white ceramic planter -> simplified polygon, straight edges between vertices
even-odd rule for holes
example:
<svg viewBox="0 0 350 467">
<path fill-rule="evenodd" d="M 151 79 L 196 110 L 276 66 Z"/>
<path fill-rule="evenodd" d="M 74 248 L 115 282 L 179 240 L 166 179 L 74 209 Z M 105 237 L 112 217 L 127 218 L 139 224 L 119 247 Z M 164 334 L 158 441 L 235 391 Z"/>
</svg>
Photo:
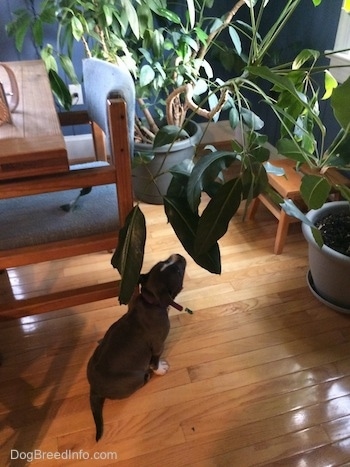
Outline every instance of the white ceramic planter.
<svg viewBox="0 0 350 467">
<path fill-rule="evenodd" d="M 334 309 L 341 312 L 350 313 L 350 257 L 337 252 L 325 245 L 321 248 L 316 244 L 310 227 L 303 223 L 302 228 L 304 236 L 308 242 L 309 248 L 309 266 L 308 281 L 310 289 L 315 296 L 322 302 Z M 349 203 L 345 201 L 326 203 L 321 209 L 308 211 L 307 217 L 314 223 L 321 218 L 331 213 L 349 210 Z"/>
<path fill-rule="evenodd" d="M 134 152 L 147 152 L 154 151 L 155 155 L 154 159 L 149 163 L 145 165 L 141 165 L 133 169 L 134 192 L 137 199 L 151 204 L 163 204 L 163 197 L 166 193 L 172 177 L 168 170 L 186 159 L 191 159 L 194 154 L 195 148 L 202 136 L 202 131 L 197 123 L 190 121 L 187 126 L 187 130 L 190 135 L 190 138 L 176 142 L 172 145 L 166 145 L 152 150 L 149 144 L 141 143 L 135 143 L 134 148 Z M 155 178 L 154 178 L 157 173 L 163 173 Z"/>
</svg>

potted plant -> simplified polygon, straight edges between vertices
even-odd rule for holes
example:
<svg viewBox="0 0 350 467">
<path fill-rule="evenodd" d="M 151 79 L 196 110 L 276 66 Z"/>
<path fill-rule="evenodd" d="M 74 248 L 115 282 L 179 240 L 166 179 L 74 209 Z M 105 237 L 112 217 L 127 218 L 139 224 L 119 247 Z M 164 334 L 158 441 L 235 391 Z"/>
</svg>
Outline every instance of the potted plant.
<svg viewBox="0 0 350 467">
<path fill-rule="evenodd" d="M 54 93 L 62 107 L 69 108 L 71 104 L 71 97 L 64 82 L 58 74 L 59 65 L 71 81 L 76 82 L 77 77 L 71 60 L 74 42 L 82 43 L 86 56 L 94 56 L 127 66 L 135 81 L 138 109 L 135 125 L 135 143 L 134 174 L 140 178 L 134 186 L 138 197 L 146 201 L 161 202 L 170 181 L 169 168 L 186 158 L 193 157 L 194 149 L 201 137 L 201 131 L 192 118 L 195 113 L 211 119 L 222 109 L 226 94 L 216 95 L 217 85 L 212 67 L 206 59 L 207 54 L 224 29 L 231 28 L 230 23 L 236 9 L 235 5 L 223 18 L 212 16 L 213 0 L 182 0 L 173 5 L 164 0 L 125 0 L 122 5 L 110 0 L 93 1 L 87 0 L 43 0 L 38 6 L 31 0 L 32 9 L 24 8 L 14 12 L 14 19 L 7 27 L 7 33 L 15 38 L 17 47 L 20 51 L 27 33 L 31 32 L 33 40 L 46 64 Z M 49 24 L 58 24 L 56 45 L 45 44 L 43 30 Z M 202 109 L 205 100 L 209 104 Z"/>
<path fill-rule="evenodd" d="M 244 199 L 247 205 L 258 193 L 269 189 L 267 178 L 269 152 L 265 147 L 268 137 L 261 132 L 264 123 L 254 110 L 250 97 L 264 101 L 271 109 L 281 127 L 281 140 L 277 145 L 280 152 L 300 165 L 316 166 L 317 179 L 306 176 L 304 186 L 312 186 L 312 192 L 317 193 L 325 186 L 328 166 L 335 165 L 339 168 L 349 167 L 348 136 L 350 119 L 346 109 L 350 94 L 348 82 L 334 90 L 336 84 L 324 66 L 316 65 L 319 53 L 313 50 L 301 51 L 293 62 L 271 64 L 269 54 L 274 43 L 302 0 L 277 1 L 236 0 L 226 15 L 212 18 L 205 16 L 206 8 L 214 7 L 214 0 L 188 1 L 184 19 L 178 32 L 178 44 L 183 44 L 179 61 L 169 63 L 172 67 L 170 77 L 174 80 L 167 104 L 174 109 L 185 107 L 185 115 L 196 113 L 212 119 L 223 109 L 227 110 L 232 128 L 241 130 L 242 142 L 232 141 L 232 151 L 217 151 L 211 147 L 203 158 L 187 160 L 170 170 L 172 177 L 167 193 L 163 197 L 165 212 L 177 236 L 187 251 L 198 264 L 214 273 L 221 273 L 221 264 L 218 240 L 225 234 L 229 222 Z M 137 281 L 142 264 L 145 235 L 145 225 L 141 209 L 138 203 L 129 216 L 112 262 L 123 277 L 120 302 L 127 303 Z M 330 98 L 333 90 L 332 104 L 342 129 L 329 151 L 324 151 L 325 129 L 317 110 L 319 95 L 313 80 L 314 75 L 325 76 L 326 97 Z M 216 40 L 225 29 L 231 44 L 229 52 L 238 58 L 240 69 L 231 79 L 224 82 L 212 76 L 206 57 L 216 43 L 221 57 L 228 51 Z M 158 22 L 163 18 L 171 22 L 170 32 L 177 25 L 176 12 L 169 9 L 163 1 L 142 5 Z M 124 60 L 135 59 L 135 45 L 140 39 L 162 41 L 158 33 L 149 35 L 141 27 L 136 35 L 136 29 L 130 27 L 132 37 L 128 54 L 118 51 Z M 181 122 L 176 129 L 168 126 L 153 143 L 154 147 L 170 144 L 180 135 Z M 149 71 L 147 53 L 139 57 L 136 85 L 139 91 L 152 87 L 157 80 L 149 81 L 146 87 L 137 84 L 143 70 Z M 239 165 L 238 176 L 224 183 L 220 173 L 234 161 Z M 265 35 L 259 31 L 270 11 L 274 8 L 274 20 Z M 94 44 L 103 49 L 106 36 L 98 37 L 94 31 Z M 204 190 L 211 199 L 205 207 L 201 203 L 201 195 Z M 141 96 L 141 107 L 148 111 L 150 106 L 144 104 L 144 99 L 150 97 L 147 93 Z M 152 64 L 155 77 L 162 74 L 157 62 Z M 317 128 L 320 133 L 322 152 L 317 145 L 318 138 L 312 133 Z M 337 187 L 348 201 L 350 197 L 345 187 Z M 241 12 L 248 13 L 248 22 L 238 18 Z M 323 0 L 309 0 L 316 8 Z M 119 39 L 128 36 L 125 27 Z M 170 106 L 173 96 L 178 105 Z M 84 1 L 74 2 L 81 6 Z M 46 0 L 46 6 L 53 1 Z"/>
<path fill-rule="evenodd" d="M 310 88 L 310 83 L 305 82 L 299 90 L 303 96 L 303 103 L 292 117 L 292 108 L 297 105 L 297 100 L 293 99 L 286 98 L 284 90 L 280 89 L 275 110 L 280 113 L 282 124 L 282 137 L 277 143 L 277 148 L 281 154 L 295 161 L 296 169 L 302 172 L 301 196 L 310 210 L 306 216 L 289 200 L 280 200 L 281 205 L 287 213 L 302 220 L 302 229 L 309 246 L 309 270 L 307 276 L 307 281 L 311 291 L 319 300 L 338 311 L 350 313 L 350 291 L 348 287 L 348 280 L 350 274 L 350 110 L 346 103 L 350 101 L 350 77 L 340 87 L 326 74 L 329 87 L 325 96 L 329 95 L 334 115 L 339 125 L 339 131 L 333 140 L 326 145 L 327 129 L 319 116 L 319 89 L 314 87 Z M 340 195 L 345 200 L 328 202 L 330 197 Z M 341 177 L 331 170 L 336 169 L 345 176 Z M 295 83 L 295 73 L 289 83 Z M 270 79 L 276 85 L 276 81 L 272 78 Z M 265 73 L 262 69 L 258 74 Z M 309 88 L 306 93 L 305 85 Z M 304 99 L 307 94 L 308 99 Z"/>
</svg>

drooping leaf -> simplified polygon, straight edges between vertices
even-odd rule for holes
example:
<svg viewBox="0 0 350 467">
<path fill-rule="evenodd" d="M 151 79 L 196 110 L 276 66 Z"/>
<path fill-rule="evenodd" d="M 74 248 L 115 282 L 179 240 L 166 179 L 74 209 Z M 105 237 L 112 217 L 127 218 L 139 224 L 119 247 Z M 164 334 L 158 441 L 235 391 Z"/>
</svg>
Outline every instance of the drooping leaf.
<svg viewBox="0 0 350 467">
<path fill-rule="evenodd" d="M 187 9 L 189 21 L 190 28 L 193 29 L 195 24 L 195 14 L 196 12 L 195 7 L 194 0 L 187 0 Z"/>
<path fill-rule="evenodd" d="M 305 174 L 302 178 L 300 190 L 302 197 L 310 209 L 317 209 L 321 207 L 327 200 L 331 189 L 331 185 L 325 178 L 321 176 Z"/>
<path fill-rule="evenodd" d="M 325 81 L 324 79 L 325 87 L 325 92 L 322 98 L 324 100 L 329 98 L 332 94 L 334 89 L 338 86 L 338 82 L 328 70 L 325 70 Z"/>
<path fill-rule="evenodd" d="M 192 211 L 196 211 L 200 201 L 201 193 L 208 182 L 215 180 L 216 176 L 236 158 L 236 153 L 231 151 L 217 151 L 205 155 L 200 158 L 193 169 L 188 183 L 187 194 L 189 205 Z"/>
<path fill-rule="evenodd" d="M 77 84 L 78 82 L 73 63 L 69 56 L 64 54 L 60 54 L 58 55 L 59 57 L 60 63 L 64 71 L 67 75 L 71 81 L 72 83 Z"/>
<path fill-rule="evenodd" d="M 349 106 L 350 98 L 350 77 L 348 77 L 346 81 L 333 90 L 331 98 L 331 105 L 333 109 L 334 115 L 341 127 L 345 129 L 349 127 L 350 117 L 350 104 Z"/>
<path fill-rule="evenodd" d="M 50 82 L 51 88 L 58 102 L 64 109 L 69 110 L 72 104 L 72 98 L 70 93 L 66 85 L 59 75 L 54 70 L 50 69 L 48 73 Z"/>
<path fill-rule="evenodd" d="M 263 128 L 264 124 L 263 120 L 256 114 L 252 111 L 250 109 L 242 108 L 241 111 L 242 117 L 245 123 L 248 127 L 250 129 L 255 130 L 259 130 Z"/>
<path fill-rule="evenodd" d="M 35 18 L 32 25 L 32 32 L 34 40 L 34 43 L 40 45 L 38 46 L 42 46 L 43 42 L 43 24 L 41 19 L 39 18 Z"/>
<path fill-rule="evenodd" d="M 72 16 L 71 20 L 71 24 L 72 34 L 74 38 L 77 42 L 79 42 L 84 34 L 84 28 L 82 23 L 78 17 L 76 16 Z"/>
<path fill-rule="evenodd" d="M 292 66 L 292 70 L 297 70 L 301 68 L 307 61 L 311 59 L 315 61 L 319 58 L 320 52 L 316 50 L 310 49 L 303 49 L 297 56 L 294 60 Z"/>
<path fill-rule="evenodd" d="M 291 199 L 285 199 L 284 201 L 280 203 L 281 208 L 290 216 L 291 216 L 312 227 L 314 226 L 313 224 L 307 217 Z"/>
<path fill-rule="evenodd" d="M 240 38 L 235 28 L 231 26 L 229 26 L 229 33 L 233 44 L 236 51 L 238 55 L 241 55 L 242 51 L 242 46 Z"/>
<path fill-rule="evenodd" d="M 283 168 L 281 167 L 279 167 L 267 161 L 264 164 L 267 174 L 268 173 L 278 176 L 285 176 L 285 172 Z"/>
<path fill-rule="evenodd" d="M 242 199 L 242 186 L 240 178 L 235 178 L 225 183 L 218 191 L 215 197 L 212 198 L 204 210 L 200 218 L 197 231 L 195 243 L 195 250 L 198 255 L 201 255 L 207 252 L 226 232 L 230 221 L 238 209 Z"/>
<path fill-rule="evenodd" d="M 144 250 L 146 238 L 146 225 L 144 215 L 137 204 L 132 210 L 127 217 L 124 225 L 119 234 L 119 242 L 111 260 L 112 266 L 118 270 L 121 276 L 121 282 L 119 296 L 119 301 L 122 305 L 128 303 L 138 283 L 143 262 Z"/>
<path fill-rule="evenodd" d="M 213 245 L 208 252 L 202 255 L 196 254 L 194 246 L 199 219 L 199 215 L 191 210 L 185 198 L 170 197 L 166 196 L 164 199 L 164 206 L 167 217 L 181 243 L 187 252 L 197 264 L 210 272 L 218 274 L 221 274 L 221 263 L 220 252 L 218 244 Z"/>
</svg>

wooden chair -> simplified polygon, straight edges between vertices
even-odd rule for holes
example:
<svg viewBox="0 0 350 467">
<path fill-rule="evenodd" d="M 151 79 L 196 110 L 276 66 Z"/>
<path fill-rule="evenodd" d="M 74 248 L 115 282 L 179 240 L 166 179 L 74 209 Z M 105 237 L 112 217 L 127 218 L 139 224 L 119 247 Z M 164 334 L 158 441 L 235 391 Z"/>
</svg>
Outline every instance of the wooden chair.
<svg viewBox="0 0 350 467">
<path fill-rule="evenodd" d="M 101 145 L 101 129 L 106 136 L 108 161 L 71 166 L 69 171 L 57 174 L 1 182 L 0 191 L 0 207 L 2 222 L 0 233 L 0 270 L 107 250 L 113 250 L 117 244 L 119 231 L 133 205 L 133 197 L 131 171 L 131 152 L 133 148 L 133 129 L 135 100 L 133 80 L 128 73 L 116 66 L 97 59 L 86 59 L 83 64 L 84 83 L 87 107 L 87 113 L 66 113 L 61 120 L 62 124 L 84 123 L 88 120 L 92 124 L 96 142 Z M 81 287 L 32 298 L 17 300 L 11 295 L 4 304 L 0 304 L 0 320 L 20 317 L 64 308 L 76 305 L 117 296 L 119 282 L 116 272 L 116 280 L 96 285 Z M 83 197 L 79 209 L 66 213 L 60 206 L 68 203 L 76 198 L 82 188 L 93 186 L 91 193 Z"/>
</svg>

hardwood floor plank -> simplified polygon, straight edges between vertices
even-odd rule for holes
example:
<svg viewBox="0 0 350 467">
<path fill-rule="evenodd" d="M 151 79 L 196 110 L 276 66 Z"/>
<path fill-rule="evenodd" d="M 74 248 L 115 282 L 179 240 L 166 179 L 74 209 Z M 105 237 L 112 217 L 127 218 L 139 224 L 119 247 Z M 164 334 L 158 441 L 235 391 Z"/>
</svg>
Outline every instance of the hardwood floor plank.
<svg viewBox="0 0 350 467">
<path fill-rule="evenodd" d="M 0 349 L 2 356 L 0 371 L 0 465 L 25 466 L 26 462 L 9 460 L 11 449 L 31 453 L 34 449 L 61 454 L 69 451 L 75 459 L 36 460 L 30 465 L 49 466 L 111 466 L 142 467 L 170 465 L 175 466 L 267 466 L 316 467 L 345 465 L 350 459 L 350 317 L 336 313 L 315 300 L 306 285 L 307 247 L 297 225 L 292 226 L 282 256 L 272 254 L 277 222 L 266 210 L 258 211 L 255 222 L 241 222 L 241 212 L 230 224 L 228 233 L 220 242 L 222 254 L 222 275 L 212 275 L 203 270 L 190 259 L 173 235 L 161 206 L 143 205 L 149 232 L 143 269 L 147 271 L 154 263 L 174 252 L 184 254 L 188 260 L 184 288 L 176 301 L 194 310 L 193 316 L 170 308 L 171 330 L 164 349 L 164 357 L 170 362 L 170 372 L 163 377 L 155 377 L 143 388 L 127 400 L 105 401 L 105 434 L 98 444 L 94 440 L 94 426 L 88 400 L 89 387 L 86 378 L 86 364 L 97 344 L 110 325 L 126 311 L 116 298 L 0 323 Z M 0 303 L 9 296 L 9 283 L 17 296 L 32 297 L 43 291 L 57 292 L 71 285 L 87 285 L 116 277 L 110 262 L 111 252 L 96 254 L 13 269 L 0 276 Z M 117 453 L 117 460 L 106 457 L 95 461 L 94 454 Z M 76 458 L 81 451 L 90 459 Z"/>
</svg>

